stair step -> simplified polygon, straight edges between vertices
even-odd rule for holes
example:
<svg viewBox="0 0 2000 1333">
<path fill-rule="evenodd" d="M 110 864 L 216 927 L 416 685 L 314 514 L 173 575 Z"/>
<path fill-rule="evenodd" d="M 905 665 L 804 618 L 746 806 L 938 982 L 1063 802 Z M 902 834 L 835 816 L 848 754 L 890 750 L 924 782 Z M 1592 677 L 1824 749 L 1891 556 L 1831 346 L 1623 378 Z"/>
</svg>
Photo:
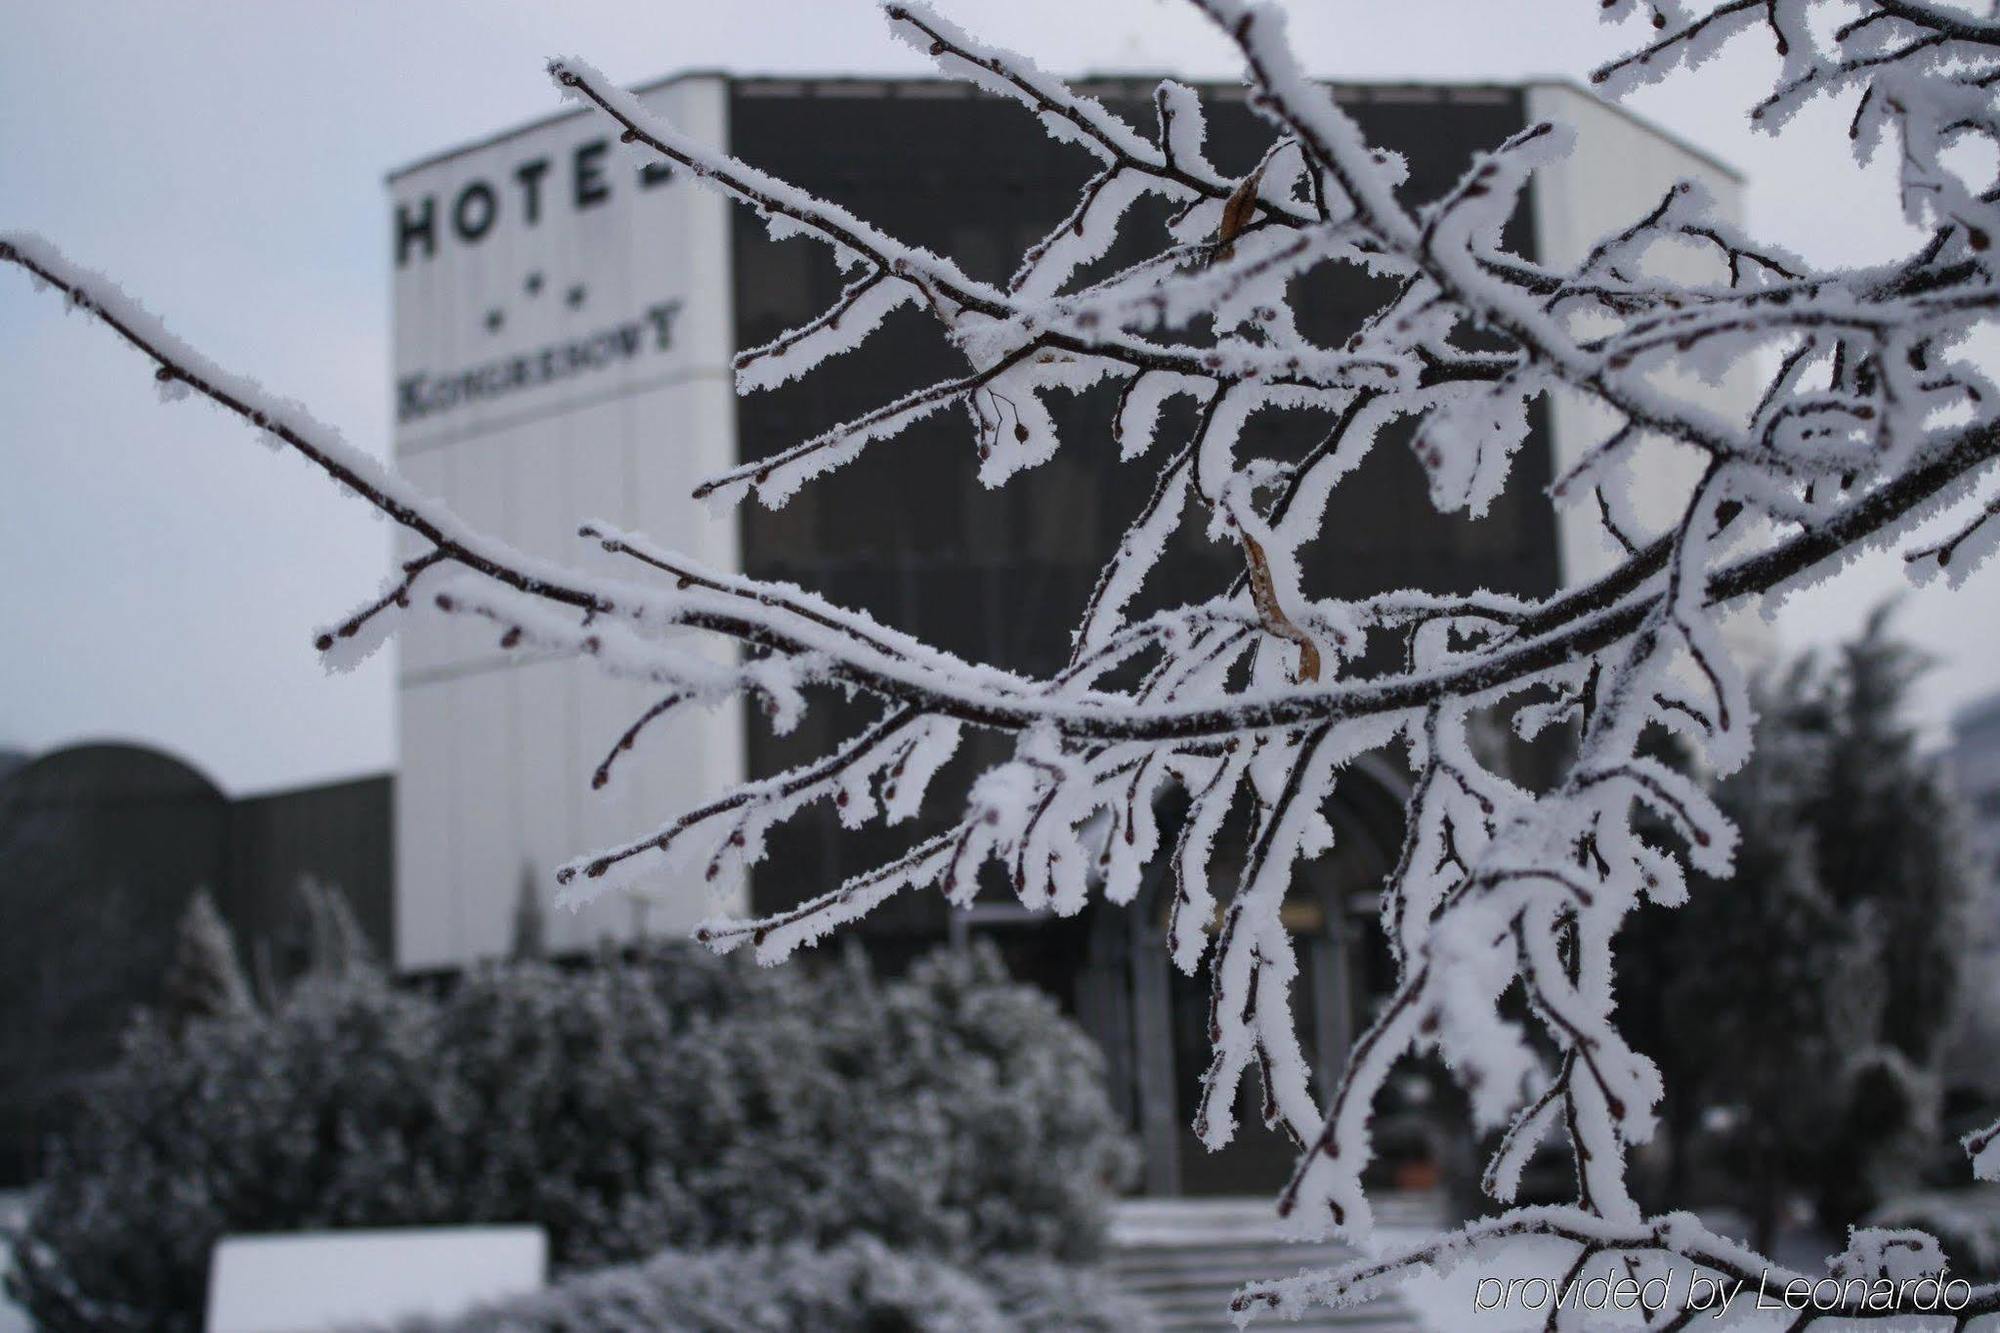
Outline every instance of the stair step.
<svg viewBox="0 0 2000 1333">
<path fill-rule="evenodd" d="M 1280 1235 L 1279 1222 L 1268 1199 L 1134 1199 L 1119 1204 L 1114 1215 L 1107 1267 L 1112 1279 L 1151 1310 L 1162 1333 L 1221 1333 L 1234 1327 L 1228 1306 L 1234 1293 L 1246 1283 L 1291 1277 L 1304 1268 L 1326 1268 L 1352 1258 L 1356 1251 L 1333 1241 L 1291 1242 Z M 1298 1321 L 1280 1325 L 1290 1333 L 1422 1333 L 1422 1328 L 1392 1295 L 1359 1308 L 1310 1310 Z M 1377 1207 L 1378 1221 L 1386 1225 L 1435 1226 L 1442 1212 L 1434 1196 L 1394 1196 Z"/>
<path fill-rule="evenodd" d="M 1111 1275 L 1122 1287 L 1135 1292 L 1164 1295 L 1190 1291 L 1206 1292 L 1219 1290 L 1233 1292 L 1251 1283 L 1266 1282 L 1294 1277 L 1299 1270 L 1252 1269 L 1248 1270 L 1226 1270 L 1192 1271 L 1182 1274 L 1132 1276 L 1114 1271 Z"/>
<path fill-rule="evenodd" d="M 1254 1250 L 1238 1248 L 1209 1250 L 1192 1247 L 1184 1249 L 1131 1252 L 1115 1256 L 1108 1265 L 1114 1271 L 1135 1274 L 1151 1272 L 1179 1272 L 1191 1269 L 1225 1271 L 1250 1270 L 1291 1274 L 1302 1267 L 1323 1267 L 1353 1257 L 1353 1251 L 1342 1249 L 1279 1249 L 1275 1247 Z"/>
</svg>

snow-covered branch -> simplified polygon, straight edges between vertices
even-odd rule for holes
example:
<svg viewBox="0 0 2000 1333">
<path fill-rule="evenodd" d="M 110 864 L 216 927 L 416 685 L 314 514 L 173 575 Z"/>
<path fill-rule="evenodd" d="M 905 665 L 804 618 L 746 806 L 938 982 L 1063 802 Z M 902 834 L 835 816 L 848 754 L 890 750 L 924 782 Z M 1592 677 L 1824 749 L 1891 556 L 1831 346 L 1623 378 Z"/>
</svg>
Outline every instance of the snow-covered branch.
<svg viewBox="0 0 2000 1333">
<path fill-rule="evenodd" d="M 596 772 L 601 786 L 654 719 L 685 703 L 743 696 L 785 729 L 826 685 L 874 700 L 875 719 L 821 756 L 672 813 L 648 836 L 581 857 L 559 873 L 574 900 L 666 862 L 710 878 L 754 864 L 783 825 L 824 801 L 849 828 L 955 800 L 960 818 L 877 867 L 777 917 L 704 924 L 701 938 L 775 961 L 904 892 L 970 903 L 985 871 L 1030 907 L 1064 914 L 1135 897 L 1145 865 L 1168 856 L 1174 873 L 1167 944 L 1177 967 L 1211 970 L 1211 1053 L 1195 1130 L 1213 1147 L 1231 1138 L 1238 1085 L 1255 1070 L 1266 1124 L 1298 1141 L 1300 1165 L 1277 1205 L 1302 1233 L 1366 1236 L 1370 1110 L 1401 1060 L 1436 1053 L 1464 1083 L 1477 1126 L 1505 1130 L 1485 1184 L 1505 1204 L 1531 1151 L 1561 1128 L 1578 1163 L 1575 1207 L 1518 1210 L 1368 1264 L 1245 1293 L 1240 1311 L 1362 1298 L 1418 1267 L 1440 1267 L 1529 1234 L 1578 1246 L 1576 1261 L 1676 1256 L 1728 1276 L 1762 1263 L 1683 1218 L 1644 1219 L 1623 1180 L 1627 1150 L 1650 1135 L 1661 1081 L 1616 1027 L 1611 940 L 1638 900 L 1684 901 L 1684 864 L 1726 875 L 1735 832 L 1699 787 L 1641 750 L 1657 730 L 1688 738 L 1720 772 L 1746 758 L 1751 712 L 1720 618 L 1832 571 L 1863 548 L 1902 545 L 1913 570 L 1959 577 L 2000 544 L 2000 416 L 1987 372 L 1962 350 L 1996 306 L 1994 189 L 1962 176 L 1952 149 L 1969 136 L 1999 142 L 2000 28 L 1925 4 L 1871 0 L 1830 30 L 1811 0 L 1649 6 L 1645 47 L 1599 73 L 1612 88 L 1659 77 L 1741 35 L 1774 33 L 1787 68 L 1756 117 L 1773 125 L 1808 97 L 1853 92 L 1859 146 L 1896 141 L 1905 203 L 1930 238 L 1903 260 L 1867 269 L 1826 272 L 1738 232 L 1687 184 L 1640 210 L 1566 272 L 1507 250 L 1502 234 L 1536 172 L 1567 150 L 1564 127 L 1535 123 L 1481 155 L 1436 198 L 1413 197 L 1406 174 L 1303 69 L 1272 3 L 1191 0 L 1239 50 L 1270 148 L 1240 179 L 1209 163 L 1200 97 L 1167 81 L 1144 131 L 1017 55 L 986 46 L 914 0 L 891 0 L 889 26 L 952 75 L 1016 102 L 1099 169 L 1003 289 L 681 132 L 577 59 L 552 62 L 554 81 L 674 169 L 829 250 L 850 279 L 830 309 L 736 360 L 740 392 L 773 388 L 863 344 L 902 305 L 929 313 L 964 370 L 702 485 L 703 495 L 773 504 L 933 412 L 964 410 L 982 481 L 994 486 L 1066 449 L 1111 449 L 1158 477 L 1080 613 L 1069 663 L 1046 679 L 959 658 L 800 588 L 707 569 L 638 537 L 587 521 L 578 539 L 622 560 L 615 576 L 535 560 L 477 532 L 304 413 L 209 363 L 106 282 L 30 236 L 0 236 L 0 256 L 105 323 L 151 361 L 165 396 L 210 400 L 412 532 L 421 552 L 317 642 L 335 666 L 352 661 L 419 608 L 490 621 L 502 647 L 582 654 L 657 691 Z M 1508 482 L 1537 398 L 1561 393 L 1593 402 L 1612 424 L 1551 488 L 1551 501 L 1598 518 L 1627 555 L 1606 574 L 1541 598 L 1389 589 L 1350 600 L 1316 595 L 1308 573 L 1332 492 L 1404 420 L 1438 509 L 1480 515 Z M 1309 1069 L 1289 1015 L 1298 962 L 1281 908 L 1299 866 L 1331 845 L 1330 809 L 1345 771 L 1381 753 L 1401 754 L 1416 776 L 1381 911 L 1399 982 L 1338 1071 Z M 1317 346 L 1296 327 L 1293 286 L 1357 273 L 1392 278 L 1393 293 L 1340 347 Z M 1667 440 L 1698 451 L 1705 471 L 1674 521 L 1648 530 L 1627 503 L 1640 446 Z M 1474 731 L 1497 714 L 1526 734 L 1563 722 L 1576 730 L 1563 771 L 1536 789 L 1495 768 Z M 1173 533 L 1202 527 L 1233 567 L 1217 587 L 1173 588 L 1170 610 L 1135 613 Z M 1008 735 L 1014 752 L 949 799 L 928 794 L 968 728 Z M 1120 389 L 1103 437 L 1061 441 L 1047 399 L 1109 382 Z M 1257 453 L 1244 426 L 1271 409 L 1318 414 L 1323 436 L 1281 453 Z M 1176 211 L 1143 260 L 1105 263 L 1147 195 Z M 1237 883 L 1212 883 L 1220 828 L 1239 800 L 1255 815 Z M 1763 367 L 1764 392 L 1746 412 L 1697 387 L 1724 369 Z M 1192 436 L 1155 452 L 1164 403 L 1181 396 L 1197 408 Z M 730 666 L 687 651 L 688 628 L 748 645 Z M 1153 809 L 1169 785 L 1190 799 L 1170 847 Z M 1916 530 L 1967 500 L 1971 517 L 1938 535 Z M 1967 1145 L 1992 1170 L 1992 1133 Z M 1887 1241 L 1850 1265 L 1882 1267 Z"/>
</svg>

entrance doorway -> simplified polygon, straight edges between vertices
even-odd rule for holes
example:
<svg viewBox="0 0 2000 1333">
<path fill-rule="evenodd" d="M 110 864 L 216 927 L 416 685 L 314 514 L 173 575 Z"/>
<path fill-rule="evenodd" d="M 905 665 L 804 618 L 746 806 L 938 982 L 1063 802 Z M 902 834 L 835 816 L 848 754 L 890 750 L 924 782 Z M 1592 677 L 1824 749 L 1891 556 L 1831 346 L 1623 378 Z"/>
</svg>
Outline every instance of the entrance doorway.
<svg viewBox="0 0 2000 1333">
<path fill-rule="evenodd" d="M 1190 1130 L 1210 1054 L 1207 1031 L 1210 983 L 1206 961 L 1191 978 L 1175 968 L 1166 953 L 1166 913 L 1171 900 L 1171 870 L 1162 857 L 1132 907 L 1095 907 L 1087 955 L 1077 994 L 1079 1016 L 1104 1045 L 1111 1092 L 1143 1142 L 1145 1192 L 1153 1196 L 1275 1194 L 1290 1178 L 1297 1152 L 1287 1135 L 1264 1128 L 1254 1072 L 1238 1087 L 1237 1134 L 1227 1147 L 1210 1153 Z M 1401 846 L 1404 780 L 1394 769 L 1383 766 L 1346 772 L 1326 813 L 1334 829 L 1334 846 L 1298 872 L 1282 910 L 1300 968 L 1289 995 L 1293 1017 L 1323 1105 L 1357 1029 L 1392 981 L 1377 919 L 1377 893 Z M 1234 838 L 1227 824 L 1217 847 L 1247 846 L 1247 817 L 1239 809 Z M 1233 884 L 1239 867 L 1220 854 L 1211 872 L 1219 889 Z M 1170 847 L 1174 821 L 1163 820 L 1163 844 Z"/>
</svg>

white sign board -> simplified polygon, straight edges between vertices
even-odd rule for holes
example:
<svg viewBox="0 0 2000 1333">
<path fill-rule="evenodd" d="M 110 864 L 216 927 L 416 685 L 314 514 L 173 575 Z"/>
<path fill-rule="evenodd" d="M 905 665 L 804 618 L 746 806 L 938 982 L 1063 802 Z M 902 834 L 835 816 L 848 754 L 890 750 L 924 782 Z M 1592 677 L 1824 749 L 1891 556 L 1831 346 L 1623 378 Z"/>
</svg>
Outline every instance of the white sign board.
<svg viewBox="0 0 2000 1333">
<path fill-rule="evenodd" d="M 540 1226 L 360 1230 L 225 1237 L 212 1254 L 206 1325 L 207 1333 L 321 1333 L 336 1327 L 396 1321 L 417 1316 L 440 1318 L 461 1314 L 475 1305 L 540 1290 L 547 1279 L 547 1238 Z"/>
</svg>

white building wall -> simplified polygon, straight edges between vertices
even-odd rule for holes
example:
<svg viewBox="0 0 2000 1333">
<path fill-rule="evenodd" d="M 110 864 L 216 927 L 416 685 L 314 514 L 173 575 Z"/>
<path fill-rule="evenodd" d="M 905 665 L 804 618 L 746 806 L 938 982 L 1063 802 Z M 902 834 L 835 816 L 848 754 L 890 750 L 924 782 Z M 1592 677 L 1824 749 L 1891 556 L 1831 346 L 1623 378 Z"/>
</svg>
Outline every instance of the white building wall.
<svg viewBox="0 0 2000 1333">
<path fill-rule="evenodd" d="M 1676 182 L 1690 179 L 1708 192 L 1723 219 L 1740 224 L 1744 202 L 1740 179 L 1720 164 L 1573 86 L 1547 83 L 1527 89 L 1526 112 L 1529 121 L 1548 120 L 1574 127 L 1577 143 L 1567 158 L 1538 172 L 1532 203 L 1541 261 L 1557 268 L 1574 268 L 1602 238 L 1644 217 Z M 1682 513 L 1706 458 L 1693 448 L 1654 438 L 1639 447 L 1629 502 L 1646 536 L 1658 535 Z M 1559 550 L 1565 584 L 1580 584 L 1607 572 L 1623 559 L 1623 552 L 1604 529 L 1593 497 L 1587 490 L 1557 510 Z M 1620 419 L 1608 408 L 1575 392 L 1553 398 L 1554 474 L 1558 477 L 1617 428 Z M 1711 409 L 1732 419 L 1747 418 L 1760 386 L 1759 366 L 1750 362 L 1733 370 L 1717 388 L 1686 377 L 1662 376 L 1659 388 L 1705 401 Z M 1690 245 L 1685 248 L 1656 247 L 1648 257 L 1648 276 L 1713 282 L 1725 272 L 1719 253 Z M 1738 613 L 1724 627 L 1738 650 L 1760 660 L 1770 655 L 1773 640 L 1767 625 L 1755 613 Z"/>
<path fill-rule="evenodd" d="M 728 219 L 726 202 L 685 182 L 641 183 L 644 149 L 619 144 L 615 124 L 578 112 L 414 168 L 391 180 L 391 214 L 405 223 L 394 274 L 394 363 L 398 397 L 397 460 L 408 475 L 476 526 L 528 552 L 594 568 L 611 559 L 576 537 L 577 525 L 594 517 L 641 532 L 714 568 L 740 567 L 736 522 L 690 499 L 695 482 L 735 462 Z M 607 789 L 591 791 L 591 772 L 657 692 L 606 677 L 588 663 L 502 651 L 490 623 L 426 615 L 403 635 L 398 694 L 403 763 L 397 786 L 397 962 L 404 967 L 442 966 L 507 950 L 525 875 L 552 901 L 554 867 L 576 856 L 650 831 L 743 774 L 742 722 L 736 709 L 668 715 L 620 762 Z M 549 947 L 570 950 L 643 929 L 679 934 L 718 905 L 697 874 L 650 877 L 644 906 L 627 896 L 546 914 Z M 649 90 L 644 100 L 689 131 L 718 144 L 726 140 L 727 84 L 719 77 L 689 77 Z M 466 392 L 457 376 L 482 366 L 479 392 Z M 741 907 L 741 886 L 724 886 L 721 906 Z"/>
</svg>

